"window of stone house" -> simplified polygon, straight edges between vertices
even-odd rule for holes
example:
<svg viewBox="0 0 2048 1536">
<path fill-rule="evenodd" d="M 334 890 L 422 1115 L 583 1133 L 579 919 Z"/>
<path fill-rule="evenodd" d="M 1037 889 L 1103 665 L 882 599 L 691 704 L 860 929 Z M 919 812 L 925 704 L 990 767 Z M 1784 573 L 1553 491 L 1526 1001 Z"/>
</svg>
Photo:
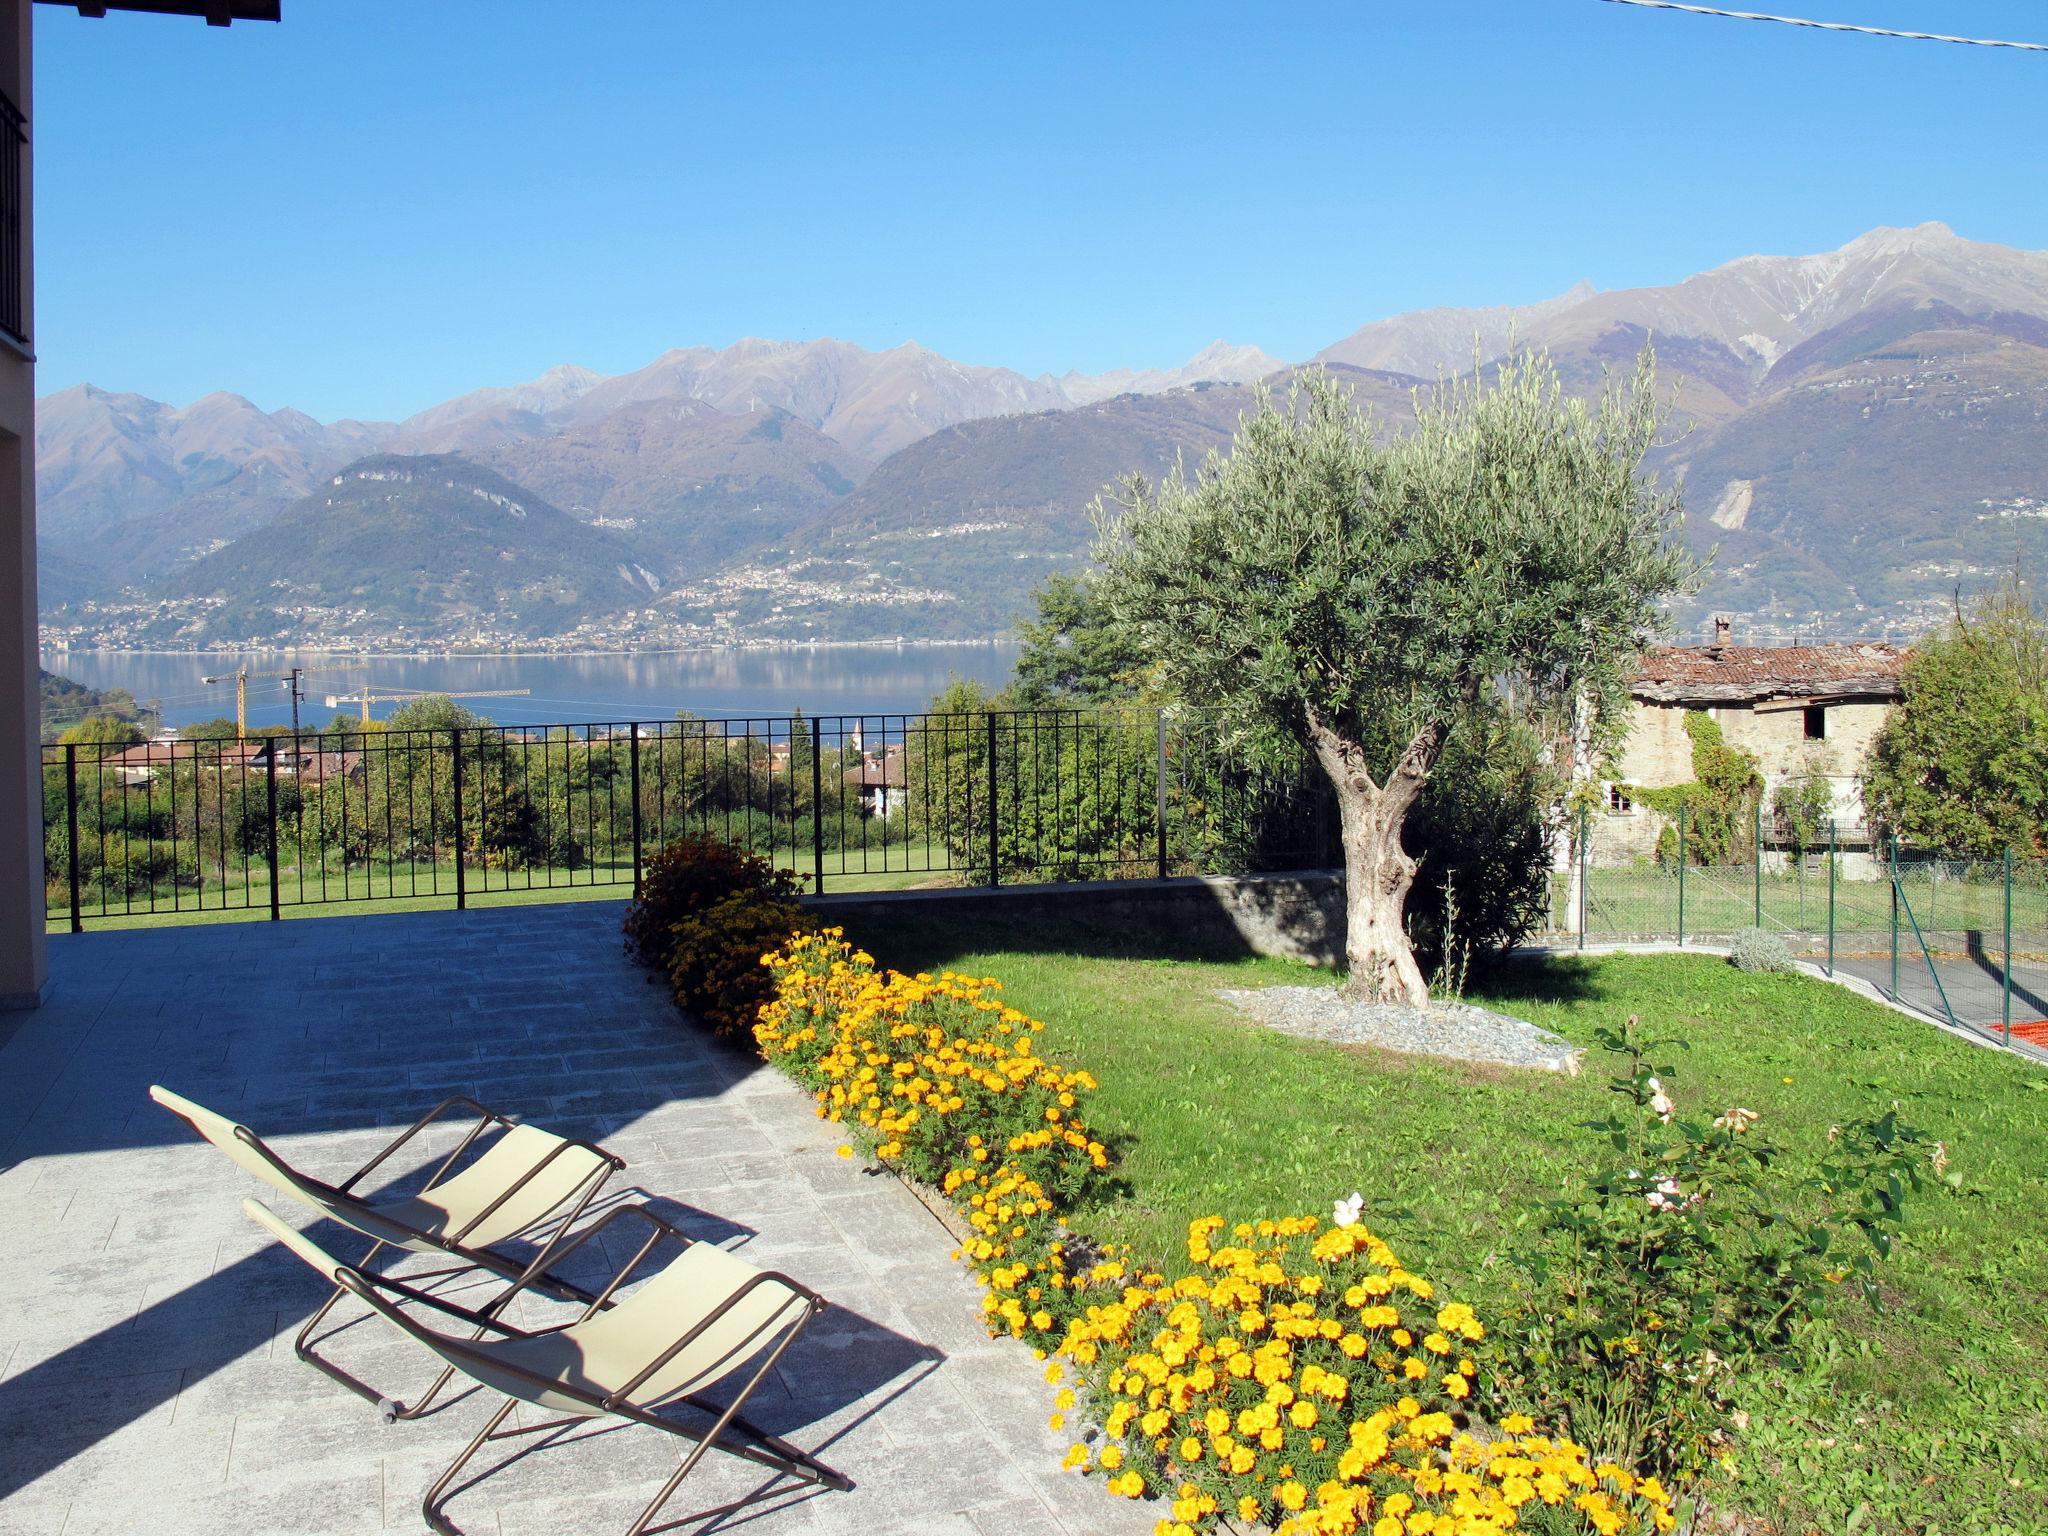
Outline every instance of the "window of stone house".
<svg viewBox="0 0 2048 1536">
<path fill-rule="evenodd" d="M 1817 741 L 1826 739 L 1826 709 L 1824 705 L 1815 704 L 1806 706 L 1803 711 L 1804 739 Z"/>
<path fill-rule="evenodd" d="M 1608 787 L 1608 803 L 1610 814 L 1632 814 L 1634 808 L 1630 798 L 1621 785 L 1611 783 Z"/>
</svg>

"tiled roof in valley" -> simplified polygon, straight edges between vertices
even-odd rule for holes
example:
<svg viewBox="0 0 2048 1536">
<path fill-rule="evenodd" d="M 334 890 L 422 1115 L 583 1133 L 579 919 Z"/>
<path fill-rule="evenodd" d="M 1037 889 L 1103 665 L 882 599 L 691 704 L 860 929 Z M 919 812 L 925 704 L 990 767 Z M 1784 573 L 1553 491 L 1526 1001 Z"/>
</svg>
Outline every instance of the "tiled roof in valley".
<svg viewBox="0 0 2048 1536">
<path fill-rule="evenodd" d="M 1692 646 L 1663 648 L 1648 654 L 1630 690 L 1634 698 L 1661 703 L 1705 703 L 1750 701 L 1788 697 L 1841 698 L 1853 697 L 1894 698 L 1900 696 L 1904 648 L 1887 643 L 1869 642 L 1782 647 Z"/>
</svg>

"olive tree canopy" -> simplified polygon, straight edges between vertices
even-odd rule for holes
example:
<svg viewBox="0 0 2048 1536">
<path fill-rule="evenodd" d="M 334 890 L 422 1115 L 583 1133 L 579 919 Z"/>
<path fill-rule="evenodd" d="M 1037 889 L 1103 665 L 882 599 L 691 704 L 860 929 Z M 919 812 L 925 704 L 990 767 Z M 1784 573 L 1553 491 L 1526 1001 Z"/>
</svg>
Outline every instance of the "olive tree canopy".
<svg viewBox="0 0 2048 1536">
<path fill-rule="evenodd" d="M 1354 996 L 1422 1003 L 1428 992 L 1403 930 L 1403 906 L 1417 866 L 1400 841 L 1402 826 L 1452 730 L 1486 700 L 1525 718 L 1549 721 L 1617 710 L 1641 652 L 1660 627 L 1660 601 L 1685 587 L 1696 568 L 1679 543 L 1680 503 L 1641 468 L 1659 426 L 1647 349 L 1631 378 L 1591 403 L 1568 396 L 1546 356 L 1517 356 L 1436 389 L 1419 403 L 1414 431 L 1381 441 L 1338 381 L 1315 369 L 1298 376 L 1281 398 L 1263 390 L 1226 456 L 1212 455 L 1192 479 L 1177 469 L 1156 487 L 1134 476 L 1097 504 L 1102 597 L 1164 665 L 1173 694 L 1298 738 L 1330 777 L 1340 806 L 1346 852 L 1349 988 Z"/>
</svg>

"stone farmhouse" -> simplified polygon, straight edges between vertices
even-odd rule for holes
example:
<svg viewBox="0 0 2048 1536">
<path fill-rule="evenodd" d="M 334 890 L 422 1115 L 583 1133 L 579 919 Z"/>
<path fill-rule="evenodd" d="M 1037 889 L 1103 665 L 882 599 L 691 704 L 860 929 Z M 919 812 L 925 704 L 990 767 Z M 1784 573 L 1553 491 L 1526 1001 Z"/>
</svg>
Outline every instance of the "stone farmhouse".
<svg viewBox="0 0 2048 1536">
<path fill-rule="evenodd" d="M 1733 644 L 1729 619 L 1716 618 L 1713 644 L 1664 648 L 1650 653 L 1631 688 L 1631 718 L 1624 746 L 1605 771 L 1601 813 L 1590 835 L 1600 862 L 1627 862 L 1652 856 L 1666 818 L 1630 798 L 1629 785 L 1662 788 L 1692 781 L 1691 741 L 1684 727 L 1687 711 L 1702 710 L 1718 723 L 1728 744 L 1753 754 L 1765 780 L 1765 804 L 1782 783 L 1821 779 L 1830 787 L 1834 818 L 1846 844 L 1861 850 L 1867 843 L 1859 779 L 1869 749 L 1900 696 L 1904 648 L 1876 642 L 1749 648 Z M 1765 844 L 1773 842 L 1767 822 Z"/>
</svg>

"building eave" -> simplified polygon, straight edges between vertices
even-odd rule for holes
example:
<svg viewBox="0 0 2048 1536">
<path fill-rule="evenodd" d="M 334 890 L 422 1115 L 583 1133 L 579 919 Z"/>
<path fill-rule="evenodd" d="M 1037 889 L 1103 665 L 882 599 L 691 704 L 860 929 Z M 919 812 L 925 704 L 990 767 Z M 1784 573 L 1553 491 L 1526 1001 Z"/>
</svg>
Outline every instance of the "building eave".
<svg viewBox="0 0 2048 1536">
<path fill-rule="evenodd" d="M 110 10 L 203 18 L 209 25 L 226 27 L 235 21 L 280 22 L 282 0 L 35 0 L 41 4 L 62 5 L 87 18 L 104 18 Z"/>
</svg>

